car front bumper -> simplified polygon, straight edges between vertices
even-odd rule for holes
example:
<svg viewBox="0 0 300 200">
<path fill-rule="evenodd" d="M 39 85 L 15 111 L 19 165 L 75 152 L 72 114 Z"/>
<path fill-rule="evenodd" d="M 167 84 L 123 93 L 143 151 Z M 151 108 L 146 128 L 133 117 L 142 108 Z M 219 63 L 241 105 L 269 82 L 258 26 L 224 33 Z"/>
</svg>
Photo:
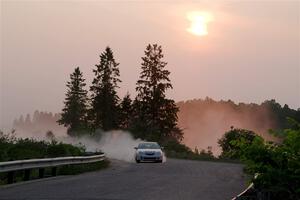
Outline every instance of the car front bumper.
<svg viewBox="0 0 300 200">
<path fill-rule="evenodd" d="M 140 155 L 136 157 L 136 160 L 141 161 L 162 161 L 163 157 L 162 159 L 162 156 L 158 156 L 154 155 L 156 156 L 142 155 Z"/>
</svg>

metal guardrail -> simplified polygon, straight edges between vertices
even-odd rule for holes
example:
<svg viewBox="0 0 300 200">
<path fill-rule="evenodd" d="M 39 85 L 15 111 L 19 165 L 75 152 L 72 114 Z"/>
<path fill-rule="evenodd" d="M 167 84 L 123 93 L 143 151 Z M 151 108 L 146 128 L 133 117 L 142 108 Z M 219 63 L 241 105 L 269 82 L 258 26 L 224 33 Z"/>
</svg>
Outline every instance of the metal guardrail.
<svg viewBox="0 0 300 200">
<path fill-rule="evenodd" d="M 66 165 L 81 164 L 91 163 L 95 162 L 102 161 L 105 159 L 105 154 L 99 154 L 101 155 L 86 156 L 64 157 L 50 158 L 38 159 L 18 160 L 14 161 L 0 162 L 0 173 L 6 172 L 8 173 L 7 180 L 9 184 L 14 182 L 14 175 L 16 171 L 24 170 L 24 179 L 25 181 L 30 179 L 30 171 L 33 169 L 39 169 L 39 178 L 44 178 L 45 168 L 52 168 L 51 174 L 54 176 L 56 175 L 57 167 L 60 166 Z"/>
<path fill-rule="evenodd" d="M 232 200 L 237 200 L 241 199 L 242 196 L 251 189 L 254 185 L 252 182 L 245 190 L 236 196 L 237 197 L 232 198 Z"/>
<path fill-rule="evenodd" d="M 254 187 L 253 181 L 246 189 L 239 194 L 230 200 L 238 200 L 242 199 L 245 194 L 251 189 Z M 254 177 L 255 180 L 257 178 L 259 174 L 257 172 Z M 251 198 L 252 197 L 247 197 L 243 199 L 249 198 L 248 199 L 250 200 Z"/>
<path fill-rule="evenodd" d="M 6 172 L 22 170 L 39 168 L 52 167 L 74 164 L 79 164 L 90 163 L 104 160 L 105 156 L 104 154 L 100 154 L 102 155 L 86 156 L 66 157 L 51 158 L 39 159 L 35 159 L 21 160 L 4 162 L 0 162 L 0 172 Z"/>
</svg>

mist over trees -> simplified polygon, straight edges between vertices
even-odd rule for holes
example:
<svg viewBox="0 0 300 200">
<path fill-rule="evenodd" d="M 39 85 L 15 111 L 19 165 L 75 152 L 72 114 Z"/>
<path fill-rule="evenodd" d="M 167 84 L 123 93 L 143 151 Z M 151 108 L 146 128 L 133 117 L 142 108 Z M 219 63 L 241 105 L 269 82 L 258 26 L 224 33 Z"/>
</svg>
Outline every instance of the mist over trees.
<svg viewBox="0 0 300 200">
<path fill-rule="evenodd" d="M 268 100 L 260 104 L 249 104 L 241 103 L 237 104 L 230 100 L 226 101 L 216 101 L 210 98 L 184 101 L 176 104 L 174 100 L 166 97 L 166 91 L 173 89 L 169 78 L 170 72 L 166 69 L 167 63 L 163 59 L 164 57 L 161 46 L 148 44 L 142 58 L 140 75 L 136 83 L 137 96 L 132 98 L 128 92 L 122 99 L 117 94 L 118 85 L 121 81 L 119 66 L 114 57 L 112 50 L 108 46 L 100 56 L 100 61 L 93 70 L 94 78 L 88 92 L 85 88 L 85 80 L 79 67 L 75 68 L 74 72 L 70 74 L 70 80 L 66 83 L 67 90 L 63 108 L 60 114 L 35 111 L 32 119 L 29 114 L 22 116 L 13 123 L 14 128 L 34 133 L 41 134 L 41 127 L 47 127 L 42 134 L 52 140 L 56 133 L 55 127 L 61 128 L 58 124 L 66 126 L 68 135 L 75 137 L 85 135 L 101 134 L 101 131 L 94 132 L 97 128 L 106 131 L 118 129 L 130 131 L 134 137 L 157 142 L 164 145 L 166 154 L 171 157 L 190 159 L 204 159 L 208 160 L 225 159 L 232 159 L 242 161 L 246 164 L 246 171 L 252 175 L 259 173 L 258 178 L 252 180 L 257 191 L 270 190 L 276 199 L 298 199 L 300 195 L 299 190 L 299 170 L 300 162 L 299 158 L 300 142 L 300 109 L 296 110 L 292 109 L 287 105 L 282 106 L 274 100 Z M 283 131 L 273 132 L 273 135 L 269 134 L 270 129 Z"/>
<path fill-rule="evenodd" d="M 247 104 L 243 103 L 235 104 L 232 100 L 224 101 L 218 101 L 208 98 L 175 103 L 174 100 L 166 98 L 165 92 L 173 88 L 169 78 L 170 72 L 166 69 L 167 63 L 163 59 L 163 55 L 161 46 L 155 44 L 146 46 L 145 54 L 142 58 L 140 75 L 137 79 L 136 88 L 137 96 L 132 98 L 128 92 L 123 98 L 117 94 L 118 85 L 121 81 L 120 76 L 119 64 L 115 58 L 112 49 L 108 47 L 101 53 L 99 62 L 93 70 L 94 74 L 94 78 L 92 84 L 89 88 L 89 92 L 85 91 L 85 86 L 83 75 L 79 68 L 76 68 L 70 76 L 70 80 L 67 84 L 67 90 L 64 107 L 61 114 L 56 114 L 55 117 L 48 117 L 49 122 L 48 127 L 45 131 L 52 130 L 56 135 L 56 128 L 60 126 L 54 122 L 58 121 L 69 129 L 68 134 L 72 135 L 93 134 L 95 129 L 101 129 L 105 131 L 117 129 L 128 130 L 135 136 L 143 139 L 164 142 L 169 140 L 182 141 L 192 149 L 206 149 L 209 145 L 214 153 L 219 149 L 217 142 L 230 127 L 248 129 L 260 134 L 266 139 L 272 139 L 272 137 L 268 132 L 269 129 L 283 129 L 287 127 L 286 121 L 286 117 L 290 117 L 300 121 L 300 110 L 295 110 L 290 108 L 286 105 L 282 106 L 274 100 L 270 100 L 266 101 L 261 104 Z M 14 128 L 23 129 L 30 131 L 35 127 L 44 124 L 45 119 L 48 114 L 44 113 L 39 116 L 35 113 L 32 120 L 29 116 L 22 116 L 14 122 Z M 37 133 L 37 131 L 32 131 L 32 133 Z"/>
<path fill-rule="evenodd" d="M 253 131 L 267 140 L 278 140 L 269 133 L 269 129 L 275 130 L 289 128 L 285 118 L 290 117 L 300 121 L 300 109 L 296 110 L 290 108 L 286 105 L 282 106 L 274 100 L 267 100 L 260 104 L 236 103 L 230 100 L 225 101 L 223 100 L 217 101 L 208 97 L 204 99 L 197 99 L 178 102 L 177 104 L 179 108 L 178 119 L 178 123 L 184 132 L 184 143 L 188 146 L 192 148 L 198 147 L 204 149 L 208 146 L 212 146 L 212 149 L 215 154 L 220 154 L 221 152 L 217 142 L 231 126 L 238 129 L 245 129 Z"/>
<path fill-rule="evenodd" d="M 45 112 L 36 110 L 33 114 L 34 115 L 27 114 L 25 118 L 28 120 L 24 120 L 24 118 L 22 115 L 17 119 L 14 120 L 13 125 L 13 129 L 15 129 L 17 134 L 19 135 L 30 136 L 44 136 L 46 132 L 51 130 L 53 132 L 57 135 L 61 135 L 60 134 L 65 132 L 66 130 L 64 127 L 60 126 L 57 122 L 61 117 L 62 116 L 58 113 L 54 114 L 50 112 Z"/>
<path fill-rule="evenodd" d="M 184 136 L 183 142 L 192 149 L 207 149 L 208 146 L 212 146 L 212 150 L 215 154 L 221 152 L 217 142 L 223 135 L 223 134 L 229 130 L 232 125 L 234 129 L 246 129 L 251 130 L 260 135 L 266 139 L 273 139 L 273 136 L 269 134 L 269 129 L 275 130 L 289 128 L 286 118 L 290 117 L 300 121 L 300 110 L 295 110 L 279 104 L 274 100 L 270 100 L 266 101 L 261 104 L 248 104 L 242 103 L 236 104 L 232 101 L 216 101 L 209 98 L 204 99 L 190 100 L 183 102 L 179 102 L 176 104 L 179 108 L 178 117 L 178 126 L 183 130 Z M 65 128 L 60 126 L 55 122 L 61 118 L 59 113 L 54 114 L 47 112 L 34 111 L 34 115 L 22 116 L 14 120 L 13 127 L 17 133 L 26 132 L 26 135 L 44 136 L 46 132 L 50 130 L 56 135 L 61 135 L 66 132 Z M 133 107 L 132 105 L 133 101 L 128 93 L 120 102 L 120 129 L 127 130 L 134 127 L 131 126 L 133 117 Z M 24 120 L 28 118 L 31 120 Z M 277 109 L 272 109 L 274 107 Z"/>
</svg>

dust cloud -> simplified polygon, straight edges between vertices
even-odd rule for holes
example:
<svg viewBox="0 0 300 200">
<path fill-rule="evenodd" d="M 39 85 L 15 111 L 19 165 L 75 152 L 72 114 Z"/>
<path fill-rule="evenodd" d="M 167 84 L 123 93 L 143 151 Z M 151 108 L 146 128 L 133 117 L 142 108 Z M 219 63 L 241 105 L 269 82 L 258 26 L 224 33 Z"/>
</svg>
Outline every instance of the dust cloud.
<svg viewBox="0 0 300 200">
<path fill-rule="evenodd" d="M 184 138 L 183 142 L 188 146 L 193 149 L 196 147 L 199 149 L 205 149 L 210 145 L 214 154 L 217 155 L 221 153 L 221 150 L 217 142 L 232 125 L 235 128 L 239 128 L 251 130 L 268 140 L 272 140 L 274 139 L 268 132 L 268 130 L 276 128 L 276 122 L 268 108 L 254 104 L 241 104 L 237 105 L 230 101 L 219 101 L 219 102 L 208 99 L 204 100 L 196 100 L 184 102 L 179 102 L 178 105 L 180 109 L 178 116 L 179 121 L 178 122 L 179 126 L 184 130 Z"/>
<path fill-rule="evenodd" d="M 50 138 L 46 136 L 46 132 L 40 131 L 38 134 L 18 129 L 14 134 L 18 138 L 32 138 L 38 140 L 43 140 L 50 141 L 53 139 L 59 142 L 71 144 L 77 146 L 83 146 L 89 152 L 98 152 L 100 151 L 105 153 L 106 157 L 111 159 L 115 159 L 124 161 L 129 162 L 134 162 L 135 147 L 143 140 L 140 139 L 134 139 L 130 132 L 123 131 L 119 130 L 104 132 L 98 129 L 95 133 L 95 135 L 99 135 L 101 137 L 92 137 L 87 135 L 79 137 L 71 137 L 66 134 L 66 131 L 54 132 L 53 133 L 54 138 Z"/>
<path fill-rule="evenodd" d="M 226 101 L 215 101 L 209 98 L 203 100 L 199 99 L 176 103 L 179 107 L 178 118 L 178 126 L 183 129 L 184 135 L 183 143 L 193 150 L 196 146 L 198 150 L 203 149 L 207 149 L 208 146 L 212 147 L 212 152 L 216 155 L 220 154 L 220 148 L 217 142 L 230 127 L 252 130 L 268 140 L 275 140 L 268 132 L 269 129 L 277 129 L 277 124 L 276 117 L 266 104 L 246 104 L 242 103 L 236 104 L 230 100 Z M 40 139 L 45 139 L 45 133 L 50 129 L 59 141 L 69 142 L 75 144 L 80 142 L 85 145 L 88 151 L 101 150 L 105 152 L 108 157 L 121 160 L 132 161 L 134 152 L 134 148 L 141 140 L 134 139 L 129 132 L 120 131 L 120 130 L 106 132 L 96 131 L 96 135 L 103 135 L 100 139 L 88 137 L 75 138 L 68 137 L 66 133 L 66 128 L 57 124 L 57 120 L 60 118 L 60 114 L 54 114 L 46 112 L 35 111 L 31 119 L 30 114 L 23 118 L 22 116 L 14 122 L 14 128 L 19 136 L 24 137 L 32 137 Z"/>
<path fill-rule="evenodd" d="M 140 142 L 145 142 L 144 140 L 138 139 L 134 139 L 131 133 L 129 132 L 119 130 L 104 132 L 99 130 L 95 133 L 101 135 L 100 139 L 96 139 L 88 136 L 78 137 L 80 138 L 71 137 L 67 136 L 58 138 L 58 140 L 67 143 L 79 146 L 83 145 L 87 151 L 91 152 L 95 152 L 99 151 L 104 152 L 107 158 L 119 160 L 129 162 L 135 162 L 134 155 L 135 155 L 135 151 L 134 147 L 137 147 Z M 163 162 L 166 162 L 166 157 L 164 153 L 163 158 Z"/>
<path fill-rule="evenodd" d="M 95 132 L 100 133 L 101 137 L 98 139 L 92 138 L 88 136 L 85 136 L 77 138 L 66 136 L 68 137 L 62 137 L 58 138 L 58 140 L 66 143 L 70 143 L 74 145 L 84 145 L 87 151 L 93 152 L 97 151 L 101 151 L 105 153 L 108 158 L 120 160 L 128 162 L 134 162 L 134 155 L 135 151 L 134 147 L 136 147 L 142 140 L 138 139 L 134 139 L 130 133 L 125 131 L 118 130 L 105 132 L 99 130 Z"/>
</svg>

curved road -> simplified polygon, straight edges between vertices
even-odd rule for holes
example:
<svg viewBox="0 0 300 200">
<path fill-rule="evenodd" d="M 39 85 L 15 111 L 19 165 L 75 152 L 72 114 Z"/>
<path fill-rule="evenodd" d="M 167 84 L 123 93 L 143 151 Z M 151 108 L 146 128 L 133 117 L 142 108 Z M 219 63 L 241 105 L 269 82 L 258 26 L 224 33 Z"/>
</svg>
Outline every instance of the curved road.
<svg viewBox="0 0 300 200">
<path fill-rule="evenodd" d="M 152 200 L 156 200 L 160 199 L 165 200 L 228 200 L 246 188 L 246 181 L 242 169 L 242 165 L 236 164 L 186 160 L 168 159 L 166 163 L 140 163 L 142 164 L 128 163 L 114 160 L 110 168 L 100 171 L 71 176 L 65 176 L 47 179 L 8 186 L 0 188 L 0 199 L 19 199 L 34 200 L 39 199 L 46 200 L 50 199 L 59 200 L 75 200 L 79 199 L 86 200 L 133 200 L 137 199 Z"/>
</svg>

